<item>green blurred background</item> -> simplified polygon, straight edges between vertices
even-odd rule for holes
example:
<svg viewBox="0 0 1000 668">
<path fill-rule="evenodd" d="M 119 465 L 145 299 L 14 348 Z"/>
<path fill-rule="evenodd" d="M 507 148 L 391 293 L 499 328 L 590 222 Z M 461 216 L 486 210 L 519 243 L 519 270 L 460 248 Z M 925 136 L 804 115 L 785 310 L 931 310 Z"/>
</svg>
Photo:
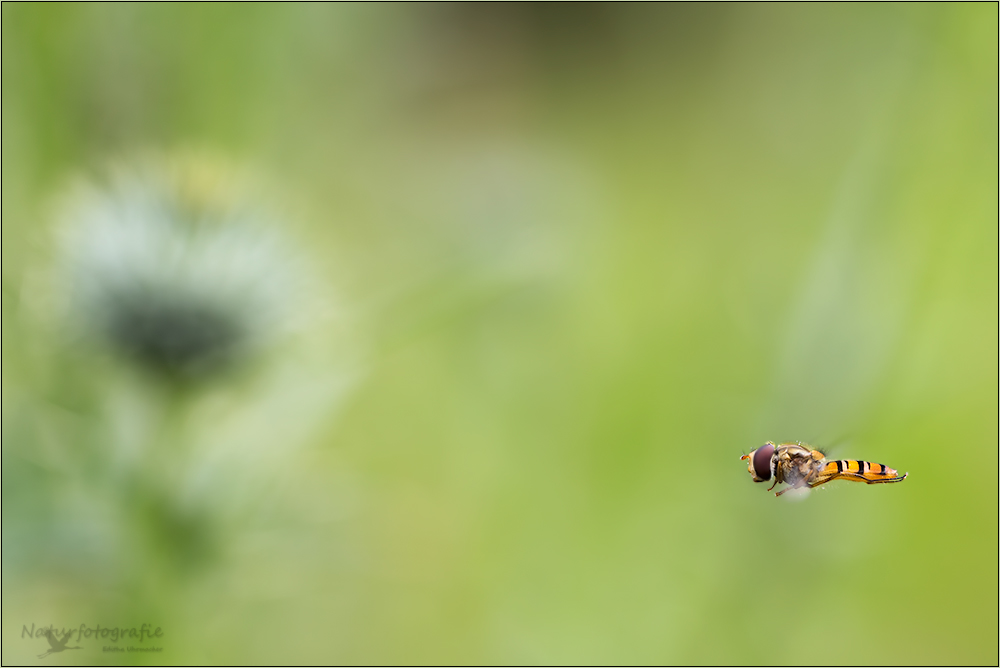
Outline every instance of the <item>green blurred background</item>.
<svg viewBox="0 0 1000 668">
<path fill-rule="evenodd" d="M 997 4 L 901 5 L 4 5 L 2 9 L 3 663 L 365 663 L 996 664 L 998 660 L 998 13 Z M 274 229 L 300 250 L 311 289 L 285 296 L 304 324 L 240 371 L 199 386 L 176 386 L 130 371 L 130 361 L 77 340 L 50 286 L 61 268 L 50 207 L 70 179 L 137 152 L 194 151 L 252 167 L 284 201 Z M 800 498 L 777 498 L 752 482 L 739 456 L 767 440 L 801 440 L 911 473 L 902 485 L 833 484 Z M 111 654 L 98 642 L 38 660 L 46 640 L 24 637 L 24 626 L 136 626 L 147 622 L 164 630 L 161 655 Z M 124 443 L 148 466 L 141 476 L 114 459 Z"/>
</svg>

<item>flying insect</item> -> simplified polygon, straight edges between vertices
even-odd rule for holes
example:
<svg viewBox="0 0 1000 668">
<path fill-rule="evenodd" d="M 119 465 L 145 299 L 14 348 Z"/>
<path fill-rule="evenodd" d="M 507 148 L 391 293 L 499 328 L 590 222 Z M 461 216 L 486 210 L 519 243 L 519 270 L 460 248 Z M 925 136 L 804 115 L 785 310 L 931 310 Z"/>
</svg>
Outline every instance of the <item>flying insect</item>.
<svg viewBox="0 0 1000 668">
<path fill-rule="evenodd" d="M 768 492 L 779 483 L 785 483 L 790 486 L 777 492 L 774 496 L 779 496 L 791 490 L 804 487 L 813 488 L 838 479 L 861 482 L 869 484 L 901 482 L 908 474 L 899 475 L 897 471 L 882 464 L 861 460 L 828 460 L 822 452 L 800 443 L 788 443 L 776 444 L 769 442 L 740 458 L 748 461 L 748 470 L 755 482 L 764 482 L 773 478 L 774 482 Z"/>
</svg>

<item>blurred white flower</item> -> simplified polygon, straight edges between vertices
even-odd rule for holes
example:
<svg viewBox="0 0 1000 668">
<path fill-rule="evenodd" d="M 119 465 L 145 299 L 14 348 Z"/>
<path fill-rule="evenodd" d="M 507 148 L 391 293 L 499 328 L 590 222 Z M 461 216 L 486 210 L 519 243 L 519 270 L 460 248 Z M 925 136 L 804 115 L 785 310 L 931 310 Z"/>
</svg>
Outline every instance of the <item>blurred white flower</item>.
<svg viewBox="0 0 1000 668">
<path fill-rule="evenodd" d="M 66 294 L 76 320 L 116 350 L 145 367 L 169 376 L 195 378 L 230 366 L 273 340 L 286 326 L 299 284 L 293 259 L 277 238 L 273 219 L 241 191 L 233 174 L 204 159 L 125 163 L 110 169 L 105 184 L 82 183 L 73 188 L 62 204 L 60 226 L 63 275 L 68 279 Z"/>
</svg>

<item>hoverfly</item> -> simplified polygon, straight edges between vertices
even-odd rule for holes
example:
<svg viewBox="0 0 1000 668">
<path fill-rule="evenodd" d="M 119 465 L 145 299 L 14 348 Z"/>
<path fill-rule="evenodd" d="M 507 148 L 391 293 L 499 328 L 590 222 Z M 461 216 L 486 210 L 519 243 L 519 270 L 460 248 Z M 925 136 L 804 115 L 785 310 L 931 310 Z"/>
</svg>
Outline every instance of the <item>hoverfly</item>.
<svg viewBox="0 0 1000 668">
<path fill-rule="evenodd" d="M 790 486 L 774 494 L 778 496 L 793 489 L 804 487 L 812 488 L 837 479 L 864 482 L 868 484 L 901 482 L 909 473 L 899 476 L 896 470 L 881 464 L 860 460 L 827 460 L 822 452 L 797 443 L 776 444 L 769 442 L 740 458 L 748 461 L 748 470 L 755 482 L 763 482 L 775 478 L 769 491 L 782 481 Z"/>
</svg>

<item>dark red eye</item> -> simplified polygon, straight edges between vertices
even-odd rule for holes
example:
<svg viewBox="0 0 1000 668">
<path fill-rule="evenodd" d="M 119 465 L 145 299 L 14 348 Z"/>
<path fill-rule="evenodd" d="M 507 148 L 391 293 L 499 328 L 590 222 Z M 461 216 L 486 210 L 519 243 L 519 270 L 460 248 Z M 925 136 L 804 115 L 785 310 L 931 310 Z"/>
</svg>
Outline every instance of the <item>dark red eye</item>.
<svg viewBox="0 0 1000 668">
<path fill-rule="evenodd" d="M 768 481 L 771 477 L 770 463 L 775 447 L 773 444 L 768 443 L 755 451 L 753 455 L 753 465 L 755 476 L 762 481 Z"/>
</svg>

